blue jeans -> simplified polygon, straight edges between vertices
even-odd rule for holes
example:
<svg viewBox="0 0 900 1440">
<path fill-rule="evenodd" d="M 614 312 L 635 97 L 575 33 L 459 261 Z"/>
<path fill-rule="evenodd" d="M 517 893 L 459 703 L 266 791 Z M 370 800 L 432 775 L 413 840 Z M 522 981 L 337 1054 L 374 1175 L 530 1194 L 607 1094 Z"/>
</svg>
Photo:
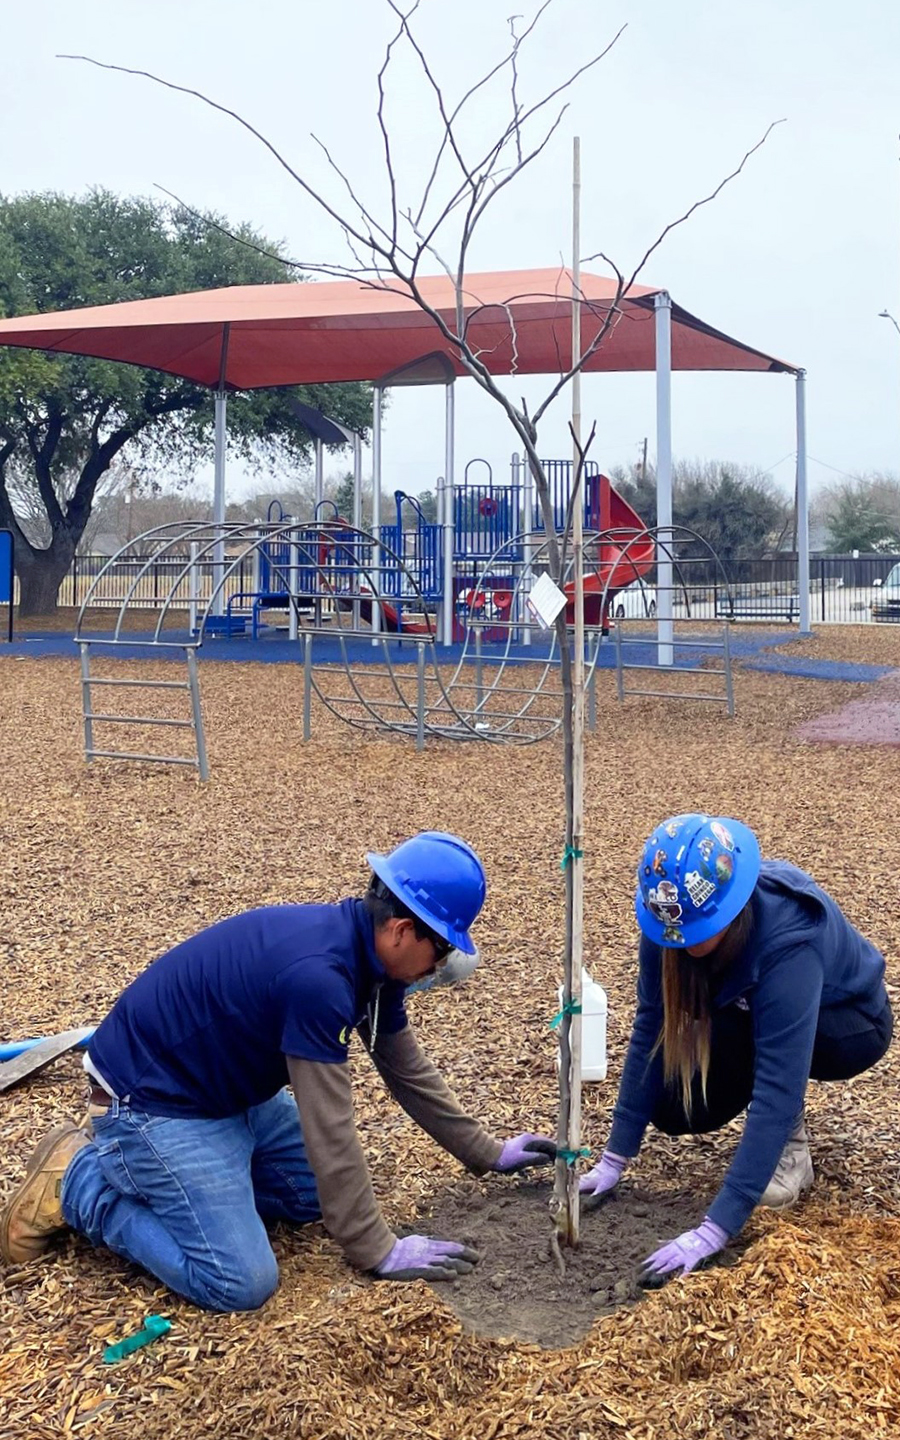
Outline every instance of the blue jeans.
<svg viewBox="0 0 900 1440">
<path fill-rule="evenodd" d="M 289 1091 L 245 1112 L 225 1119 L 174 1118 L 151 1115 L 113 1102 L 108 1113 L 93 1120 L 94 1143 L 77 1152 L 65 1174 L 61 1198 L 64 1218 L 73 1229 L 150 1272 L 171 1289 L 203 1308 L 226 1312 L 259 1308 L 276 1288 L 279 1273 L 262 1218 L 304 1223 L 321 1217 L 314 1177 L 307 1159 L 297 1108 Z"/>
</svg>

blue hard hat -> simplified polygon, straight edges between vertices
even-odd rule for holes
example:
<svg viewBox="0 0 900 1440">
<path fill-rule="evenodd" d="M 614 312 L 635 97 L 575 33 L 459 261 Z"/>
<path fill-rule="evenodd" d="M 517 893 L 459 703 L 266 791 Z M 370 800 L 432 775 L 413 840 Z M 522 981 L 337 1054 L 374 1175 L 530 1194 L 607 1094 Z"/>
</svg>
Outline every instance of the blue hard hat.
<svg viewBox="0 0 900 1440">
<path fill-rule="evenodd" d="M 737 916 L 751 897 L 760 872 L 760 849 L 755 835 L 747 826 L 733 819 L 694 813 L 675 816 L 660 824 L 646 842 L 638 868 L 635 910 L 642 933 L 654 943 L 675 949 L 700 944 L 726 928 Z"/>
<path fill-rule="evenodd" d="M 426 831 L 403 842 L 389 854 L 367 853 L 367 861 L 374 873 L 395 896 L 433 931 L 465 954 L 475 954 L 475 947 L 467 931 L 482 908 L 486 891 L 485 871 L 477 855 L 461 838 L 442 832 Z"/>
</svg>

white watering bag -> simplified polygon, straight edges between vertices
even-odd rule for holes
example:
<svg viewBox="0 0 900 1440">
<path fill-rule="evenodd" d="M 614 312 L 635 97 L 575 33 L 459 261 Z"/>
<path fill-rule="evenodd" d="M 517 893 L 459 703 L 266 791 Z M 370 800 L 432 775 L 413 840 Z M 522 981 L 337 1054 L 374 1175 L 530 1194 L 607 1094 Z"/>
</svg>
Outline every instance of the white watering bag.
<svg viewBox="0 0 900 1440">
<path fill-rule="evenodd" d="M 587 1082 L 605 1080 L 607 1073 L 606 1035 L 607 1031 L 607 995 L 602 986 L 595 982 L 586 970 L 582 968 L 582 1081 Z M 560 1009 L 563 1004 L 564 989 L 561 985 L 558 992 Z M 557 1067 L 559 1064 L 559 1055 L 557 1051 Z"/>
</svg>

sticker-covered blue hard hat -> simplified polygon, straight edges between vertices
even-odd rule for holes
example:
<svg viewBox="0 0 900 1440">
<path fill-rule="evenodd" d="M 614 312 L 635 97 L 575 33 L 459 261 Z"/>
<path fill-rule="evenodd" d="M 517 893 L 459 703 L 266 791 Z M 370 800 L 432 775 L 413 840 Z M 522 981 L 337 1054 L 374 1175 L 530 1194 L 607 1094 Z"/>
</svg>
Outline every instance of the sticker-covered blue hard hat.
<svg viewBox="0 0 900 1440">
<path fill-rule="evenodd" d="M 665 947 L 680 948 L 700 944 L 725 929 L 746 905 L 755 888 L 760 870 L 760 852 L 755 833 L 739 821 L 697 813 L 673 816 L 657 827 L 646 843 L 638 868 L 635 910 L 641 930 L 652 942 Z"/>
</svg>

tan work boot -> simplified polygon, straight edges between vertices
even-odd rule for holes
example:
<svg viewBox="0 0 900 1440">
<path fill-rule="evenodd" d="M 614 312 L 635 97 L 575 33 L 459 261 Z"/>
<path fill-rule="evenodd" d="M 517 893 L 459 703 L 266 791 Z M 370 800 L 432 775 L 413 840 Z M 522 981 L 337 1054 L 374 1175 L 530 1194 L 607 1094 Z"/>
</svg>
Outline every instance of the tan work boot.
<svg viewBox="0 0 900 1440">
<path fill-rule="evenodd" d="M 802 1112 L 792 1130 L 773 1175 L 759 1203 L 769 1208 L 782 1209 L 795 1204 L 804 1192 L 810 1188 L 814 1181 L 814 1171 Z"/>
<path fill-rule="evenodd" d="M 53 1234 L 66 1228 L 60 1201 L 61 1184 L 68 1166 L 76 1153 L 90 1142 L 90 1137 L 71 1121 L 49 1133 L 36 1148 L 29 1160 L 24 1179 L 14 1192 L 0 1216 L 0 1254 L 8 1264 L 22 1264 L 40 1257 L 49 1247 Z"/>
</svg>

